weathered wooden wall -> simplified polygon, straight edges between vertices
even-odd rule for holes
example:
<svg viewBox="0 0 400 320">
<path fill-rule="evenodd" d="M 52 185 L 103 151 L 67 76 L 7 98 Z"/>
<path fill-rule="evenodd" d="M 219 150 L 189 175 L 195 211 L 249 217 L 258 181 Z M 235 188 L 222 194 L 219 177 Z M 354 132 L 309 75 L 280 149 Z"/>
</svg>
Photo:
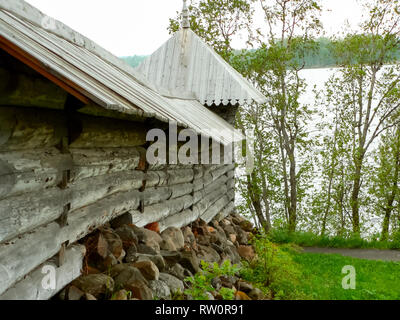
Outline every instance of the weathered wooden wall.
<svg viewBox="0 0 400 320">
<path fill-rule="evenodd" d="M 224 216 L 234 210 L 234 165 L 170 165 L 166 166 L 146 165 L 145 156 L 147 143 L 145 139 L 146 133 L 151 127 L 149 122 L 91 116 L 87 115 L 97 108 L 82 108 L 84 114 L 75 109 L 69 110 L 68 101 L 63 92 L 47 93 L 59 104 L 51 110 L 37 95 L 39 108 L 31 107 L 31 102 L 20 102 L 20 85 L 14 87 L 4 86 L 0 100 L 0 299 L 18 298 L 23 299 L 45 299 L 50 297 L 70 281 L 79 276 L 84 253 L 76 242 L 92 231 L 122 214 L 131 213 L 134 222 L 141 227 L 153 222 L 159 222 L 161 231 L 170 226 L 181 227 L 201 218 L 208 222 L 216 215 Z M 59 283 L 56 290 L 49 291 L 38 288 L 41 266 L 54 263 L 59 253 L 65 251 L 65 263 L 57 266 Z M 45 82 L 38 88 L 51 88 Z M 16 79 L 26 83 L 22 75 Z M 61 102 L 65 103 L 64 110 L 60 106 Z"/>
</svg>

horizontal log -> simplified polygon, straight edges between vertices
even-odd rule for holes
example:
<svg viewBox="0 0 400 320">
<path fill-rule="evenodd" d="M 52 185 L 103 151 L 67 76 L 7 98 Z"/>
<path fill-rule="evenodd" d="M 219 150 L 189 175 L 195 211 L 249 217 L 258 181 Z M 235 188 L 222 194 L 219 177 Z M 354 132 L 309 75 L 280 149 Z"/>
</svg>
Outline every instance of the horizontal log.
<svg viewBox="0 0 400 320">
<path fill-rule="evenodd" d="M 82 149 L 76 149 L 74 148 L 70 150 L 74 166 L 71 173 L 71 180 L 73 181 L 95 176 L 135 169 L 139 166 L 140 157 L 142 152 L 140 148 L 136 147 L 137 148 L 104 148 Z"/>
<path fill-rule="evenodd" d="M 8 240 L 22 233 L 32 230 L 41 225 L 46 224 L 59 218 L 64 211 L 64 206 L 70 204 L 70 210 L 74 210 L 86 206 L 110 195 L 118 192 L 138 189 L 142 186 L 144 174 L 138 171 L 127 171 L 81 180 L 72 184 L 66 189 L 61 189 L 57 187 L 44 191 L 38 191 L 33 193 L 29 193 L 0 200 L 0 243 Z"/>
<path fill-rule="evenodd" d="M 0 243 L 6 241 L 15 237 L 22 233 L 27 232 L 39 226 L 50 222 L 60 217 L 64 210 L 64 206 L 71 202 L 72 196 L 71 190 L 62 190 L 56 187 L 45 191 L 39 191 L 18 196 L 15 196 L 0 200 Z"/>
<path fill-rule="evenodd" d="M 0 152 L 7 151 L 53 147 L 57 145 L 61 140 L 61 138 L 66 131 L 65 125 L 66 125 L 64 114 L 58 111 L 29 108 L 0 107 Z"/>
<path fill-rule="evenodd" d="M 226 182 L 228 189 L 236 188 L 235 187 L 235 179 L 231 178 L 228 178 L 228 181 Z"/>
<path fill-rule="evenodd" d="M 172 191 L 171 198 L 172 199 L 176 198 L 189 194 L 193 192 L 193 184 L 191 183 L 184 183 L 186 184 L 182 184 L 171 186 L 170 189 Z"/>
<path fill-rule="evenodd" d="M 200 216 L 202 220 L 203 220 L 208 223 L 218 214 L 229 204 L 230 200 L 228 196 L 226 194 L 215 202 Z"/>
<path fill-rule="evenodd" d="M 0 295 L 45 261 L 55 255 L 60 250 L 62 243 L 74 243 L 101 226 L 113 219 L 129 211 L 138 209 L 140 202 L 140 193 L 137 191 L 130 191 L 112 195 L 93 204 L 70 213 L 67 226 L 61 229 L 59 224 L 54 222 L 38 228 L 30 232 L 25 233 L 7 242 L 0 244 L 0 259 L 1 263 L 0 268 Z"/>
<path fill-rule="evenodd" d="M 211 183 L 206 187 L 201 190 L 197 191 L 194 192 L 194 203 L 196 203 L 208 195 L 208 194 L 213 193 L 217 191 L 218 192 L 220 188 L 225 187 L 226 187 L 227 176 L 222 176 L 215 181 Z"/>
<path fill-rule="evenodd" d="M 227 189 L 226 185 L 224 184 L 215 192 L 209 194 L 204 197 L 193 206 L 193 208 L 195 208 L 199 211 L 199 215 L 201 215 L 217 200 L 222 196 L 226 194 L 228 190 Z"/>
<path fill-rule="evenodd" d="M 148 169 L 150 171 L 154 171 L 173 170 L 178 170 L 193 169 L 194 165 L 192 164 L 170 164 L 166 163 L 168 164 L 149 164 Z"/>
<path fill-rule="evenodd" d="M 235 176 L 235 171 L 236 170 L 233 169 L 229 170 L 226 174 L 228 178 L 234 178 Z"/>
<path fill-rule="evenodd" d="M 170 227 L 181 228 L 188 225 L 193 222 L 197 220 L 199 217 L 198 213 L 196 210 L 192 210 L 188 209 L 176 214 L 167 217 L 159 222 L 160 233 L 161 232 Z"/>
<path fill-rule="evenodd" d="M 73 210 L 86 206 L 114 193 L 138 189 L 142 187 L 145 174 L 140 171 L 130 171 L 118 172 L 81 180 L 73 183 L 68 186 L 72 193 L 71 196 L 71 210 Z"/>
<path fill-rule="evenodd" d="M 150 187 L 165 186 L 168 184 L 168 176 L 167 172 L 163 171 L 148 171 L 146 174 L 146 187 Z"/>
<path fill-rule="evenodd" d="M 19 151 L 5 152 L 0 153 L 0 199 L 29 192 L 47 189 L 58 185 L 62 180 L 62 171 L 72 167 L 72 160 L 70 156 L 65 154 L 61 154 L 56 148 L 49 148 L 45 149 Z"/>
<path fill-rule="evenodd" d="M 134 147 L 144 145 L 146 142 L 147 127 L 142 123 L 135 123 L 128 121 L 87 116 L 83 115 L 78 115 L 77 119 L 81 127 L 81 131 L 77 137 L 70 143 L 70 148 L 109 148 Z"/>
<path fill-rule="evenodd" d="M 75 245 L 65 251 L 64 262 L 61 266 L 58 266 L 58 257 L 56 256 L 45 262 L 30 273 L 0 296 L 0 300 L 48 300 L 61 290 L 67 285 L 80 276 L 83 265 L 83 259 L 86 251 L 84 246 L 80 245 Z M 42 283 L 43 280 L 46 274 L 42 273 L 44 266 L 51 266 L 55 269 L 56 285 L 55 289 L 44 289 Z"/>
<path fill-rule="evenodd" d="M 172 185 L 181 184 L 185 183 L 192 182 L 194 178 L 194 170 L 192 169 L 185 169 L 181 170 L 169 170 L 167 171 L 168 175 L 168 185 Z"/>
<path fill-rule="evenodd" d="M 166 201 L 162 203 L 157 204 L 145 207 L 143 213 L 139 213 L 136 211 L 131 212 L 134 221 L 137 226 L 142 227 L 150 223 L 158 222 L 166 217 L 187 209 L 193 204 L 193 196 L 187 195 L 182 197 Z"/>
<path fill-rule="evenodd" d="M 220 221 L 224 219 L 226 217 L 231 214 L 235 211 L 235 205 L 234 201 L 231 201 L 220 213 L 216 215 L 215 219 L 218 221 Z"/>
<path fill-rule="evenodd" d="M 172 193 L 171 189 L 168 187 L 157 187 L 153 188 L 149 188 L 144 190 L 140 195 L 144 205 L 146 206 L 162 202 L 167 200 L 171 198 Z"/>
</svg>

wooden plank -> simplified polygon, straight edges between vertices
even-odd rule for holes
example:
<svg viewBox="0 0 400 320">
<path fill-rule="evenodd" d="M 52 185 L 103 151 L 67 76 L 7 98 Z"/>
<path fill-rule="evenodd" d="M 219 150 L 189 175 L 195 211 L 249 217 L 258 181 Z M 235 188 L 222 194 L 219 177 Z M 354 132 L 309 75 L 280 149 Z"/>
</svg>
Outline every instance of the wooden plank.
<svg viewBox="0 0 400 320">
<path fill-rule="evenodd" d="M 80 134 L 70 145 L 70 149 L 77 148 L 81 149 L 84 148 L 110 148 L 133 147 L 144 145 L 146 142 L 147 127 L 142 123 L 134 123 L 127 121 L 97 117 L 93 117 L 84 115 L 80 115 L 78 117 L 82 130 Z"/>
<path fill-rule="evenodd" d="M 207 223 L 208 223 L 218 214 L 229 204 L 230 200 L 228 196 L 224 195 L 215 202 L 200 216 L 202 220 L 203 220 Z"/>
<path fill-rule="evenodd" d="M 71 202 L 71 190 L 62 190 L 56 187 L 45 191 L 47 192 L 40 191 L 7 198 L 0 201 L 0 243 L 4 242 L 17 236 L 22 233 L 27 232 L 39 226 L 50 222 L 60 217 L 64 210 L 64 206 Z"/>
<path fill-rule="evenodd" d="M 157 222 L 165 218 L 166 217 L 187 209 L 193 204 L 193 196 L 187 195 L 182 197 L 170 200 L 160 203 L 145 207 L 143 214 L 136 211 L 131 212 L 133 220 L 137 226 L 142 227 L 150 223 Z"/>
<path fill-rule="evenodd" d="M 27 275 L 20 281 L 0 296 L 0 300 L 48 300 L 61 290 L 67 285 L 80 276 L 83 265 L 83 259 L 86 251 L 84 246 L 80 245 L 75 245 L 65 251 L 65 263 L 58 267 L 57 259 L 57 255 L 41 265 Z M 41 272 L 46 270 L 42 268 L 50 266 L 53 267 L 55 271 L 56 283 L 55 289 L 44 289 L 42 283 L 43 279 L 47 275 Z"/>
<path fill-rule="evenodd" d="M 167 217 L 159 222 L 160 232 L 161 232 L 170 227 L 180 228 L 186 226 L 195 221 L 199 218 L 198 212 L 196 210 L 192 210 L 188 209 L 176 214 Z"/>
<path fill-rule="evenodd" d="M 215 217 L 217 221 L 221 221 L 222 220 L 229 215 L 233 213 L 235 209 L 235 205 L 234 201 L 231 201 L 224 209 L 220 211 L 220 213 L 215 216 L 217 217 Z"/>
<path fill-rule="evenodd" d="M 63 170 L 69 170 L 72 166 L 72 160 L 70 156 L 66 154 L 61 154 L 59 150 L 55 148 L 48 148 L 44 149 L 18 151 L 4 152 L 0 152 L 0 199 L 11 196 L 46 189 L 57 186 L 61 182 Z"/>
<path fill-rule="evenodd" d="M 84 208 L 79 209 L 70 213 L 67 227 L 60 228 L 59 224 L 54 222 L 36 229 L 30 232 L 21 235 L 7 242 L 0 244 L 0 295 L 45 261 L 58 253 L 63 243 L 75 243 L 75 242 L 111 220 L 127 212 L 138 208 L 140 201 L 140 194 L 137 190 L 115 194 L 110 196 Z"/>
<path fill-rule="evenodd" d="M 65 124 L 64 113 L 53 110 L 40 110 L 32 108 L 24 108 L 0 107 L 0 152 L 5 151 L 9 151 L 29 149 L 48 148 L 56 146 L 60 141 L 66 129 Z"/>
<path fill-rule="evenodd" d="M 41 225 L 48 223 L 57 219 L 63 214 L 65 205 L 69 204 L 71 211 L 91 204 L 112 194 L 124 191 L 132 191 L 141 187 L 144 176 L 142 172 L 136 171 L 126 172 L 119 172 L 107 175 L 81 180 L 72 184 L 66 189 L 61 189 L 57 187 L 46 190 L 46 192 L 40 191 L 7 198 L 0 201 L 0 243 L 8 240 L 22 233 L 32 230 Z"/>
</svg>

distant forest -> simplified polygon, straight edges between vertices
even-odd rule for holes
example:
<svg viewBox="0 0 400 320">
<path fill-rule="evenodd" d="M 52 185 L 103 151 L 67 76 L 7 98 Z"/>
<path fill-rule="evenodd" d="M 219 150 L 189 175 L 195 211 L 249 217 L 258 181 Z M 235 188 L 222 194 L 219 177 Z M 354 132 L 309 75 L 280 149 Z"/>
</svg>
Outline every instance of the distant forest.
<svg viewBox="0 0 400 320">
<path fill-rule="evenodd" d="M 337 62 L 334 57 L 332 43 L 329 39 L 325 38 L 319 38 L 317 41 L 317 50 L 309 50 L 309 52 L 305 54 L 304 60 L 306 69 L 316 68 L 320 68 L 333 67 L 337 66 Z M 135 56 L 120 57 L 131 66 L 135 68 L 144 60 L 149 56 L 143 55 L 133 55 Z M 400 49 L 392 55 L 397 59 L 395 60 L 400 60 Z"/>
</svg>

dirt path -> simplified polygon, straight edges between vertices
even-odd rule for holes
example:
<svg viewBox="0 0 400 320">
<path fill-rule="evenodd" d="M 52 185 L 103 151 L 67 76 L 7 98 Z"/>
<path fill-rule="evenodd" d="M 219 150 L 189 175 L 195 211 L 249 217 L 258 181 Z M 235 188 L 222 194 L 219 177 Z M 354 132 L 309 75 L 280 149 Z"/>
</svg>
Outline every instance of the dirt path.
<svg viewBox="0 0 400 320">
<path fill-rule="evenodd" d="M 395 261 L 400 261 L 400 250 L 389 250 L 367 249 L 349 249 L 329 248 L 325 248 L 305 247 L 303 252 L 310 253 L 338 254 L 355 258 L 372 260 Z"/>
</svg>

